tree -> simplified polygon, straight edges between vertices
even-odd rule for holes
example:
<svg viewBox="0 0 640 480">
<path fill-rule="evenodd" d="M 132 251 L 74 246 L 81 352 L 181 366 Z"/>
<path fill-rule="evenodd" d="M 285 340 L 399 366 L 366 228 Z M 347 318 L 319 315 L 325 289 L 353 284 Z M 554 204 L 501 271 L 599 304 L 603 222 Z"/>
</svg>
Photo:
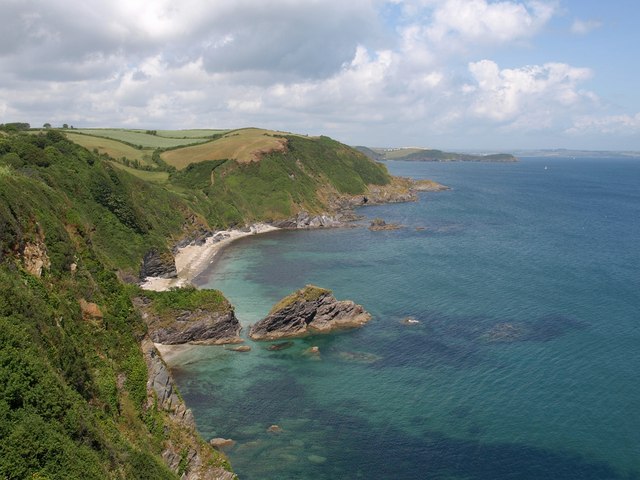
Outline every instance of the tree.
<svg viewBox="0 0 640 480">
<path fill-rule="evenodd" d="M 62 127 L 63 129 L 67 129 L 69 128 L 68 124 L 64 123 Z"/>
<path fill-rule="evenodd" d="M 44 128 L 46 129 L 51 128 L 51 124 L 49 123 L 44 123 L 43 128 Z"/>
</svg>

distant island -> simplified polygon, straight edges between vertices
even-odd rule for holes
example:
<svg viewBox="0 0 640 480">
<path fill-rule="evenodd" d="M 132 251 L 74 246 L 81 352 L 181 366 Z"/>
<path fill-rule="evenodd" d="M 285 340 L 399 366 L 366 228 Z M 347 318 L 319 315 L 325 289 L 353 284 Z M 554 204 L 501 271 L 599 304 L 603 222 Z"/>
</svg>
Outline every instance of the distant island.
<svg viewBox="0 0 640 480">
<path fill-rule="evenodd" d="M 361 146 L 355 146 L 354 148 L 365 154 L 370 158 L 377 161 L 393 160 L 416 161 L 443 162 L 461 161 L 474 162 L 517 162 L 517 158 L 513 155 L 504 153 L 488 154 L 475 154 L 447 152 L 435 149 L 429 149 L 413 147 L 391 148 L 372 148 Z"/>
</svg>

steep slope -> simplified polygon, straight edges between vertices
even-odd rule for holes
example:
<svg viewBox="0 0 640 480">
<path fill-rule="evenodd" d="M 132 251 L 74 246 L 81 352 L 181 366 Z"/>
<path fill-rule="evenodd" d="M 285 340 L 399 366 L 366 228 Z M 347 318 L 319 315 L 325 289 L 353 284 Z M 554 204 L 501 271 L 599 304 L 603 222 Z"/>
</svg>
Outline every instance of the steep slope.
<svg viewBox="0 0 640 480">
<path fill-rule="evenodd" d="M 160 393 L 170 388 L 169 376 L 160 387 L 148 375 L 162 367 L 144 358 L 154 356 L 152 350 L 141 351 L 147 328 L 130 303 L 138 288 L 121 283 L 116 274 L 134 271 L 142 254 L 151 244 L 166 249 L 166 237 L 180 232 L 185 218 L 179 209 L 187 207 L 179 197 L 120 172 L 53 131 L 41 136 L 23 135 L 0 139 L 0 336 L 0 478 L 100 479 L 119 478 L 225 478 L 226 460 L 199 438 L 186 410 L 179 399 L 166 403 Z M 175 203 L 172 210 L 165 202 Z"/>
</svg>

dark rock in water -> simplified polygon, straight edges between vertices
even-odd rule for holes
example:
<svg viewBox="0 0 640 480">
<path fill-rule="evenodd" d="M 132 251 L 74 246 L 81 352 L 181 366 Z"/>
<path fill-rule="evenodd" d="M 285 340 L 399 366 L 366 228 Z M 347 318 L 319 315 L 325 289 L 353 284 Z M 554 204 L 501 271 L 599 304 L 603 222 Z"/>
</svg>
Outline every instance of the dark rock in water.
<svg viewBox="0 0 640 480">
<path fill-rule="evenodd" d="M 168 251 L 164 252 L 160 252 L 156 249 L 150 249 L 144 256 L 140 272 L 140 278 L 144 279 L 148 277 L 173 278 L 177 278 L 177 270 L 175 264 L 175 260 L 172 254 Z"/>
<path fill-rule="evenodd" d="M 286 349 L 292 347 L 295 343 L 291 341 L 286 341 L 288 342 L 283 342 L 270 345 L 267 349 L 267 350 L 272 351 L 278 351 Z"/>
<path fill-rule="evenodd" d="M 370 225 L 369 230 L 373 231 L 392 230 L 396 230 L 402 228 L 402 226 L 398 224 L 387 224 L 384 219 L 379 218 L 375 218 Z"/>
<path fill-rule="evenodd" d="M 419 320 L 416 319 L 410 316 L 402 319 L 401 322 L 404 325 L 416 325 L 420 323 Z"/>
<path fill-rule="evenodd" d="M 289 337 L 297 337 L 317 333 L 326 333 L 338 329 L 358 327 L 364 325 L 372 316 L 360 306 L 351 301 L 337 301 L 330 291 L 312 285 L 308 285 L 302 289 L 284 298 L 274 306 L 268 316 L 251 327 L 249 335 L 253 340 L 270 340 Z"/>
</svg>

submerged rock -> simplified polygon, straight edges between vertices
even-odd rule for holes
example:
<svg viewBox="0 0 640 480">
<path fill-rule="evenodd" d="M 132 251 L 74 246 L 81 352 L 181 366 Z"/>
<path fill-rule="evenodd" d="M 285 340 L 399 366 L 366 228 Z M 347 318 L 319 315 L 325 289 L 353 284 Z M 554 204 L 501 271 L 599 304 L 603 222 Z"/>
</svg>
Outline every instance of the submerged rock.
<svg viewBox="0 0 640 480">
<path fill-rule="evenodd" d="M 221 449 L 233 447 L 236 443 L 235 441 L 231 439 L 219 438 L 214 438 L 209 441 L 209 444 L 213 447 L 217 449 Z"/>
<path fill-rule="evenodd" d="M 282 433 L 283 431 L 283 429 L 279 426 L 275 424 L 273 424 L 267 428 L 267 432 L 272 433 Z"/>
<path fill-rule="evenodd" d="M 268 316 L 251 327 L 249 335 L 253 340 L 270 340 L 289 337 L 298 337 L 316 333 L 326 333 L 338 329 L 360 327 L 370 320 L 371 316 L 363 307 L 349 300 L 339 301 L 332 295 L 331 291 L 312 285 L 308 285 L 302 289 L 284 298 L 274 306 Z"/>
<path fill-rule="evenodd" d="M 229 350 L 237 352 L 247 352 L 251 351 L 251 347 L 247 345 L 241 345 L 236 347 L 228 348 L 228 350 Z"/>
<path fill-rule="evenodd" d="M 270 345 L 267 349 L 267 350 L 272 351 L 278 351 L 290 348 L 294 345 L 294 342 L 290 341 L 286 341 L 288 342 L 283 342 Z"/>
</svg>

